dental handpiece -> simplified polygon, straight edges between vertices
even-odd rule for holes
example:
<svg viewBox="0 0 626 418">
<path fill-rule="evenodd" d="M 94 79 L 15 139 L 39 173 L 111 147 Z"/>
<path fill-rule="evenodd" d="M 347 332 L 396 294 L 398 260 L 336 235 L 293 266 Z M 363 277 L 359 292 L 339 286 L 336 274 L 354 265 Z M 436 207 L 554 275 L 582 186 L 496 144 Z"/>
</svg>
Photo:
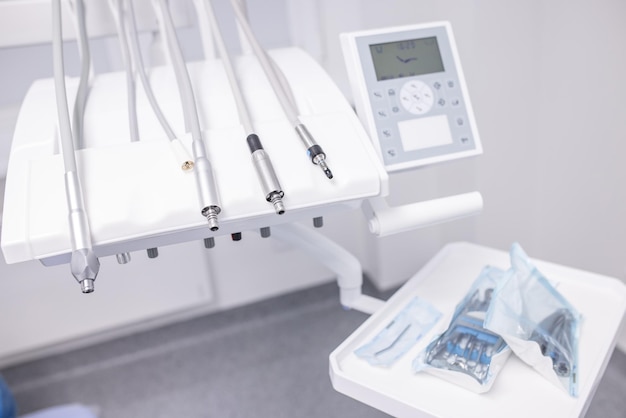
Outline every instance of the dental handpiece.
<svg viewBox="0 0 626 418">
<path fill-rule="evenodd" d="M 211 3 L 209 0 L 204 0 L 204 10 L 207 14 L 219 53 L 222 59 L 222 63 L 231 88 L 241 123 L 247 136 L 246 140 L 251 153 L 253 163 L 266 200 L 272 204 L 276 213 L 280 215 L 284 214 L 285 208 L 282 200 L 284 193 L 281 187 L 268 153 L 264 150 L 259 137 L 254 132 L 254 127 L 250 113 L 243 95 L 241 87 L 237 78 L 236 73 L 230 58 Z"/>
<path fill-rule="evenodd" d="M 247 138 L 247 142 L 252 156 L 252 160 L 263 189 L 267 201 L 273 204 L 276 213 L 280 215 L 284 214 L 285 208 L 282 200 L 284 194 L 274 170 L 269 156 L 265 151 L 257 134 L 250 134 Z"/>
<path fill-rule="evenodd" d="M 326 162 L 326 154 L 316 142 L 311 134 L 306 128 L 300 119 L 293 94 L 286 79 L 279 69 L 273 62 L 269 56 L 261 46 L 253 32 L 250 26 L 244 11 L 243 6 L 240 0 L 231 0 L 231 4 L 237 20 L 268 80 L 287 118 L 294 128 L 307 149 L 307 153 L 312 163 L 319 166 L 324 172 L 328 179 L 332 179 L 333 175 Z"/>
<path fill-rule="evenodd" d="M 187 69 L 171 14 L 166 0 L 155 0 L 158 6 L 157 11 L 161 14 L 160 18 L 164 27 L 166 38 L 166 43 L 171 56 L 171 61 L 177 82 L 185 119 L 189 124 L 192 140 L 192 150 L 194 158 L 194 175 L 196 179 L 197 191 L 201 206 L 200 214 L 207 219 L 211 231 L 217 231 L 219 227 L 218 216 L 221 211 L 216 183 L 211 164 L 208 159 L 205 147 L 192 85 Z"/>
<path fill-rule="evenodd" d="M 79 283 L 83 293 L 90 293 L 94 291 L 94 284 L 100 267 L 100 263 L 93 250 L 88 218 L 78 172 L 74 143 L 67 100 L 67 91 L 65 83 L 65 73 L 63 55 L 62 20 L 60 0 L 54 0 L 51 5 L 52 17 L 52 46 L 56 104 L 58 115 L 59 131 L 61 139 L 61 147 L 65 172 L 64 176 L 72 250 L 70 262 L 71 273 Z M 78 6 L 80 10 L 77 14 L 78 19 L 84 19 L 82 1 L 78 1 Z"/>
<path fill-rule="evenodd" d="M 326 155 L 323 150 L 321 146 L 316 143 L 313 137 L 308 130 L 304 124 L 298 124 L 295 129 L 301 139 L 307 148 L 307 154 L 311 160 L 313 164 L 318 165 L 324 172 L 328 179 L 332 179 L 333 175 L 331 171 L 326 162 Z"/>
</svg>

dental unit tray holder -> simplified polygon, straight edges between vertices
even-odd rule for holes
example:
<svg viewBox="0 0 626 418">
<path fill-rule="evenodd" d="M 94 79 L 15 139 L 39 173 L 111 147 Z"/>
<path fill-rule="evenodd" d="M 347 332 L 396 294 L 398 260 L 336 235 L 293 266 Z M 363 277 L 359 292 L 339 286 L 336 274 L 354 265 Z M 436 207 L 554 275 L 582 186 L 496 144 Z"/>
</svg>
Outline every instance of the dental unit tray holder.
<svg viewBox="0 0 626 418">
<path fill-rule="evenodd" d="M 197 216 L 198 200 L 190 151 L 194 145 L 190 134 L 178 132 L 175 140 L 169 141 L 161 130 L 143 90 L 138 89 L 136 100 L 140 141 L 130 143 L 126 126 L 124 72 L 106 73 L 93 78 L 84 119 L 84 147 L 75 152 L 92 237 L 93 251 L 97 257 L 127 255 L 131 252 L 194 240 L 210 240 L 216 236 L 281 225 L 284 238 L 312 254 L 337 273 L 342 305 L 373 313 L 381 302 L 361 296 L 362 271 L 359 263 L 351 254 L 332 245 L 327 239 L 292 225 L 294 221 L 316 218 L 339 211 L 362 209 L 368 219 L 370 232 L 383 236 L 476 214 L 482 209 L 482 197 L 476 192 L 389 208 L 383 198 L 388 194 L 388 174 L 353 109 L 327 74 L 312 58 L 296 47 L 269 51 L 269 56 L 290 89 L 301 123 L 307 125 L 307 133 L 323 143 L 334 172 L 333 179 L 321 177 L 313 165 L 300 165 L 302 147 L 271 86 L 254 56 L 246 53 L 234 60 L 234 67 L 255 128 L 264 139 L 264 148 L 271 154 L 276 173 L 283 181 L 285 214 L 278 217 L 262 198 L 246 146 L 239 141 L 244 132 L 221 60 L 210 57 L 203 61 L 186 64 L 195 98 L 205 146 L 214 171 L 214 176 L 222 207 L 219 231 L 210 230 L 203 219 Z M 36 259 L 48 266 L 69 263 L 72 248 L 68 225 L 54 98 L 53 80 L 38 80 L 31 87 L 22 104 L 15 130 L 8 166 L 1 241 L 4 257 L 8 264 Z M 179 130 L 184 126 L 176 80 L 168 66 L 151 68 L 149 80 L 166 119 Z M 78 79 L 67 78 L 67 97 L 76 95 Z M 309 242 L 323 242 L 334 251 L 312 248 Z"/>
<path fill-rule="evenodd" d="M 180 168 L 173 145 L 163 136 L 140 89 L 137 96 L 140 129 L 144 140 L 132 143 L 127 140 L 124 100 L 124 73 L 103 74 L 94 78 L 85 117 L 86 148 L 76 152 L 93 238 L 94 251 L 100 257 L 317 217 L 342 210 L 359 208 L 364 199 L 387 194 L 388 176 L 378 159 L 366 134 L 343 95 L 317 63 L 300 49 L 288 48 L 269 52 L 292 85 L 310 132 L 322 139 L 335 167 L 336 176 L 331 182 L 313 165 L 301 164 L 302 147 L 293 129 L 283 117 L 278 104 L 253 57 L 240 56 L 236 64 L 255 124 L 265 139 L 264 146 L 273 156 L 274 165 L 284 184 L 286 213 L 280 217 L 258 196 L 262 193 L 255 177 L 249 151 L 240 139 L 243 132 L 220 60 L 210 60 L 188 64 L 202 119 L 207 149 L 213 164 L 223 208 L 220 231 L 212 233 L 198 214 L 193 174 Z M 34 83 L 23 102 L 16 126 L 9 162 L 2 232 L 2 249 L 7 263 L 37 259 L 47 266 L 69 261 L 70 246 L 61 162 L 57 139 L 53 87 L 51 80 L 40 80 Z M 182 126 L 174 78 L 167 67 L 152 69 L 151 81 L 165 113 L 174 126 Z M 69 98 L 75 95 L 76 79 L 67 81 Z M 191 141 L 188 134 L 178 137 L 188 151 Z"/>
<path fill-rule="evenodd" d="M 188 156 L 191 143 L 189 134 L 179 136 L 179 141 L 168 141 L 150 110 L 143 90 L 138 90 L 137 99 L 141 142 L 128 142 L 124 104 L 124 72 L 106 73 L 93 78 L 85 119 L 85 148 L 76 152 L 95 255 L 102 257 L 313 218 L 342 211 L 362 208 L 369 220 L 371 232 L 382 236 L 475 214 L 482 210 L 482 197 L 476 192 L 391 208 L 386 207 L 382 198 L 388 194 L 388 174 L 379 159 L 366 132 L 346 99 L 323 69 L 306 53 L 296 47 L 268 51 L 291 85 L 303 120 L 313 135 L 323 142 L 333 166 L 335 177 L 328 181 L 313 164 L 301 164 L 302 147 L 294 131 L 282 114 L 279 104 L 253 56 L 243 54 L 234 61 L 257 131 L 264 136 L 264 148 L 273 155 L 273 162 L 285 190 L 285 214 L 278 217 L 262 198 L 249 157 L 249 151 L 240 139 L 243 133 L 221 61 L 212 59 L 187 64 L 198 104 L 208 153 L 211 159 L 223 207 L 219 231 L 212 233 L 197 212 L 194 176 L 179 164 L 180 156 Z M 71 249 L 55 115 L 54 91 L 52 79 L 35 81 L 24 99 L 16 125 L 10 156 L 5 194 L 1 243 L 8 264 L 36 259 L 48 266 L 69 262 Z M 183 126 L 175 80 L 169 68 L 157 67 L 151 70 L 150 80 L 165 114 L 174 126 Z M 78 80 L 68 78 L 68 97 L 75 95 Z"/>
</svg>

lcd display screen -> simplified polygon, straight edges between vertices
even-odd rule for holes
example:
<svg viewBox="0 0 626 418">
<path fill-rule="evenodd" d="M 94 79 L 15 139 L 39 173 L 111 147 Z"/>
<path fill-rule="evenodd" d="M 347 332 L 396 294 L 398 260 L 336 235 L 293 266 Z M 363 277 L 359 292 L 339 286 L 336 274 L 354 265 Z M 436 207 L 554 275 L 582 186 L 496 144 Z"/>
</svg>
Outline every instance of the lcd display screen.
<svg viewBox="0 0 626 418">
<path fill-rule="evenodd" d="M 431 37 L 370 45 L 370 50 L 375 70 L 376 76 L 378 81 L 405 77 L 416 76 L 444 71 L 444 67 L 437 39 L 435 36 Z"/>
</svg>

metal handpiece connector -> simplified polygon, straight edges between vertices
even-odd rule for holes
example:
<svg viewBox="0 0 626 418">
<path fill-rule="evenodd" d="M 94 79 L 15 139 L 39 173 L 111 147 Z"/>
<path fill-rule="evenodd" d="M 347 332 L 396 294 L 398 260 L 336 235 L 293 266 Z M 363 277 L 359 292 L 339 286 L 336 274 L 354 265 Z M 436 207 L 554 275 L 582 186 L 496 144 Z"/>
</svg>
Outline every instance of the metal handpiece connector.
<svg viewBox="0 0 626 418">
<path fill-rule="evenodd" d="M 275 213 L 280 215 L 284 214 L 285 210 L 284 204 L 283 203 L 282 198 L 284 194 L 281 192 L 273 192 L 267 197 L 267 201 L 269 201 L 274 206 L 275 212 Z"/>
<path fill-rule="evenodd" d="M 217 231 L 219 228 L 218 215 L 221 211 L 218 206 L 211 206 L 203 209 L 202 214 L 207 220 L 211 231 Z"/>
</svg>

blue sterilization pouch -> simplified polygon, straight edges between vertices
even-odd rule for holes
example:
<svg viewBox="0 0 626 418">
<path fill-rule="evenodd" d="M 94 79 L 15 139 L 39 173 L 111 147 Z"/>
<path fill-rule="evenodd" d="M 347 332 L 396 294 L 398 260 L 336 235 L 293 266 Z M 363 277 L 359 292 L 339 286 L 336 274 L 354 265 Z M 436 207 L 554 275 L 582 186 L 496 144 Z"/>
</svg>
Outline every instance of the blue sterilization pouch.
<svg viewBox="0 0 626 418">
<path fill-rule="evenodd" d="M 494 290 L 499 282 L 505 278 L 506 272 L 494 267 L 486 266 L 475 280 L 463 299 L 458 304 L 446 330 L 432 341 L 413 361 L 413 370 L 417 372 L 424 371 L 452 382 L 478 393 L 486 392 L 491 388 L 497 375 L 503 366 L 510 353 L 505 341 L 498 335 L 484 328 L 483 323 L 486 312 L 492 302 Z"/>
<path fill-rule="evenodd" d="M 531 262 L 519 244 L 515 243 L 510 250 L 511 266 L 508 276 L 496 289 L 485 319 L 485 327 L 502 336 L 517 356 L 536 370 L 550 381 L 563 388 L 572 396 L 577 396 L 578 390 L 577 373 L 578 363 L 577 354 L 581 317 L 575 309 L 537 269 Z"/>
<path fill-rule="evenodd" d="M 416 344 L 436 323 L 441 318 L 441 313 L 425 300 L 415 297 L 396 315 L 396 317 L 389 323 L 368 343 L 355 350 L 355 354 L 372 365 L 389 367 Z"/>
</svg>

